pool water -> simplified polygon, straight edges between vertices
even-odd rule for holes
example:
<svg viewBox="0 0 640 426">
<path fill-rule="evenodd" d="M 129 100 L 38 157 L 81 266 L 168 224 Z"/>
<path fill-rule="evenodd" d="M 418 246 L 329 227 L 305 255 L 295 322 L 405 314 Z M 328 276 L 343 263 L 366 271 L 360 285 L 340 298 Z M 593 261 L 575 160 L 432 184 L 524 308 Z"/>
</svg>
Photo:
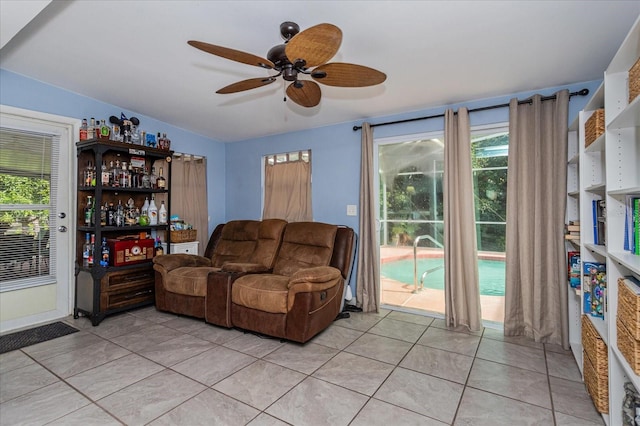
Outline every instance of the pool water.
<svg viewBox="0 0 640 426">
<path fill-rule="evenodd" d="M 480 287 L 480 295 L 504 296 L 505 280 L 505 262 L 497 260 L 489 260 L 479 259 L 478 263 Z M 411 285 L 414 285 L 414 274 L 413 259 L 401 260 L 381 264 L 381 276 Z M 444 290 L 444 268 L 429 273 L 425 279 L 424 286 L 426 288 Z M 430 269 L 444 264 L 444 259 L 440 258 L 426 258 L 417 260 L 418 286 L 421 277 L 424 272 Z"/>
</svg>

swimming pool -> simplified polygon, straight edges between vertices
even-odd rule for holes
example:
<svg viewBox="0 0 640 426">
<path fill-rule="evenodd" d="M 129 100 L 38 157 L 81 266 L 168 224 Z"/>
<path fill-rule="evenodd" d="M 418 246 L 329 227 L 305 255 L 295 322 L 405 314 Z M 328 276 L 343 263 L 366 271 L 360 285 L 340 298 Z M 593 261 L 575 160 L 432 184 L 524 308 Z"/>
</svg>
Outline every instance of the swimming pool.
<svg viewBox="0 0 640 426">
<path fill-rule="evenodd" d="M 479 259 L 478 263 L 480 287 L 480 295 L 504 296 L 505 276 L 505 261 L 495 260 Z M 381 265 L 381 276 L 411 285 L 414 285 L 414 278 L 413 259 L 386 262 Z M 444 290 L 444 268 L 431 273 L 425 278 L 424 287 L 434 289 Z M 430 269 L 444 264 L 444 258 L 419 258 L 417 262 L 418 283 L 423 272 Z"/>
</svg>

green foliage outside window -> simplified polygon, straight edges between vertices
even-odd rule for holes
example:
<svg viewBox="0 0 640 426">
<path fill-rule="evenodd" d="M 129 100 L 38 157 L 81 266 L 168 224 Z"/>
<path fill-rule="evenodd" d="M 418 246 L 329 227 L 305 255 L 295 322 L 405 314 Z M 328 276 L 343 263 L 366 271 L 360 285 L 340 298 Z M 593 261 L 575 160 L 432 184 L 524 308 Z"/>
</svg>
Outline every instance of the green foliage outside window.
<svg viewBox="0 0 640 426">
<path fill-rule="evenodd" d="M 4 206 L 11 205 L 27 206 L 30 205 L 45 205 L 49 204 L 50 190 L 50 185 L 47 179 L 31 177 L 26 177 L 4 174 L 0 174 L 0 205 Z M 41 226 L 48 222 L 48 210 L 22 208 L 0 211 L 0 223 L 5 227 L 20 225 L 24 231 L 28 230 L 32 232 L 35 225 Z"/>
</svg>

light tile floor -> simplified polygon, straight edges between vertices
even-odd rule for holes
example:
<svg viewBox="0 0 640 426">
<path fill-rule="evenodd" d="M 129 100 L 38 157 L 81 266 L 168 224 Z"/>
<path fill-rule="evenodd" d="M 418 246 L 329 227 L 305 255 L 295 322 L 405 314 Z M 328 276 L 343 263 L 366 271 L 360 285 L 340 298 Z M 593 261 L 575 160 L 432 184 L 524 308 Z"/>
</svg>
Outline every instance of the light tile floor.
<svg viewBox="0 0 640 426">
<path fill-rule="evenodd" d="M 560 348 L 516 338 L 505 338 L 500 331 L 488 328 L 476 334 L 446 329 L 442 320 L 403 312 L 384 310 L 377 314 L 351 313 L 351 318 L 338 320 L 304 346 L 213 326 L 199 320 L 161 313 L 150 307 L 106 318 L 98 327 L 92 327 L 87 319 L 66 320 L 81 332 L 0 355 L 0 425 L 143 425 L 367 425 L 603 425 L 602 420 L 590 400 L 572 355 Z"/>
</svg>

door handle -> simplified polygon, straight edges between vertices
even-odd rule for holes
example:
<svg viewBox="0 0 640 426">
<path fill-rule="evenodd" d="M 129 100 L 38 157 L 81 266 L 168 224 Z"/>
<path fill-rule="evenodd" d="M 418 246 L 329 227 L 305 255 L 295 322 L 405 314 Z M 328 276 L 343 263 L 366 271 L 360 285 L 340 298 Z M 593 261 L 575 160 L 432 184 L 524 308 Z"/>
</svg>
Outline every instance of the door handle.
<svg viewBox="0 0 640 426">
<path fill-rule="evenodd" d="M 64 219 L 66 217 L 66 213 L 62 212 L 61 211 L 58 215 L 59 218 Z"/>
<path fill-rule="evenodd" d="M 63 225 L 62 225 L 58 227 L 58 231 L 61 232 L 67 232 L 67 227 Z"/>
</svg>

